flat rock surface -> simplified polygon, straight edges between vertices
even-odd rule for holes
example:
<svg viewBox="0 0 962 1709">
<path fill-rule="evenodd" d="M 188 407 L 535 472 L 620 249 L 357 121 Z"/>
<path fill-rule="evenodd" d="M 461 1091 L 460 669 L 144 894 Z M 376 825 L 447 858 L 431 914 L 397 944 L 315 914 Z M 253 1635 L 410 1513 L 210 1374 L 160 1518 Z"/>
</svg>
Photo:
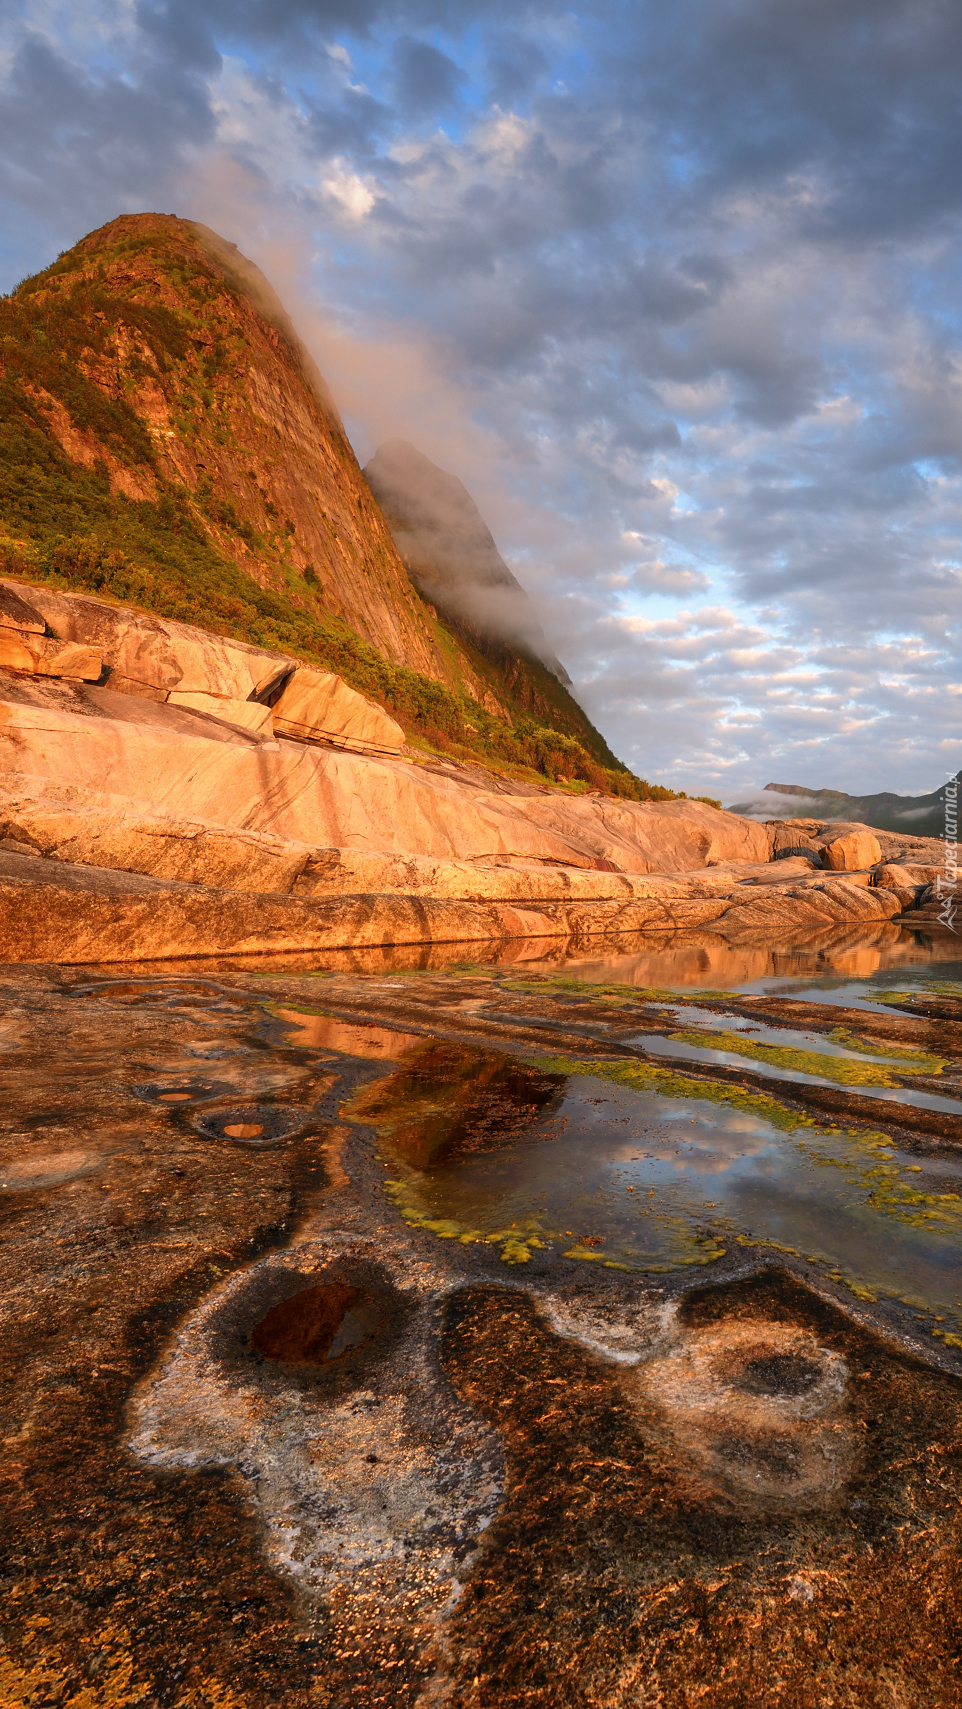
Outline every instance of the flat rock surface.
<svg viewBox="0 0 962 1709">
<path fill-rule="evenodd" d="M 620 957 L 607 983 L 566 968 L 348 972 L 165 966 L 146 979 L 100 969 L 4 968 L 0 1058 L 8 1123 L 0 1148 L 0 1403 L 6 1451 L 0 1510 L 5 1549 L 4 1701 L 20 1705 L 194 1704 L 220 1709 L 362 1705 L 564 1709 L 593 1705 L 855 1705 L 956 1709 L 962 1344 L 943 1309 L 874 1294 L 833 1254 L 793 1254 L 767 1226 L 765 1201 L 724 1230 L 707 1206 L 691 1225 L 712 1255 L 660 1273 L 605 1267 L 604 1205 L 572 1202 L 569 1231 L 508 1224 L 495 1239 L 463 1238 L 391 1197 L 399 1172 L 409 1196 L 473 1170 L 527 1167 L 540 1151 L 565 1157 L 559 1101 L 586 1085 L 582 1120 L 621 1122 L 614 1070 L 656 1072 L 668 993 L 631 983 L 643 973 L 687 981 L 700 964 L 699 1024 L 806 1028 L 814 1042 L 847 1027 L 870 1067 L 873 1048 L 926 1056 L 896 1072 L 906 1087 L 959 1082 L 962 1005 L 948 992 L 869 1009 L 703 990 L 706 966 L 729 978 L 751 974 L 746 951 L 692 939 L 689 947 Z M 837 1084 L 831 1111 L 813 1101 L 824 1087 L 764 1079 L 760 1044 L 738 1073 L 720 1063 L 687 1063 L 696 1091 L 674 1092 L 686 1131 L 709 1095 L 727 1101 L 746 1135 L 764 1096 L 806 1144 L 861 1131 L 864 1098 Z M 962 1119 L 887 1102 L 866 1142 L 877 1191 L 893 1154 L 905 1180 L 951 1196 L 962 1175 Z M 811 969 L 897 968 L 913 947 L 889 926 L 889 938 L 811 954 Z"/>
</svg>

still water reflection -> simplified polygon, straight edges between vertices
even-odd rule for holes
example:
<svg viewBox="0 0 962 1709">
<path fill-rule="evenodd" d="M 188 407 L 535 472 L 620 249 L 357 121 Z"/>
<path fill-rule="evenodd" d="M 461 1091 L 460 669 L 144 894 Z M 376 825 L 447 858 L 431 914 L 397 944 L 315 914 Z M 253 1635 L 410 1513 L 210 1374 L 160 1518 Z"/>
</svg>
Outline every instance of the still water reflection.
<svg viewBox="0 0 962 1709">
<path fill-rule="evenodd" d="M 629 1036 L 643 1061 L 597 1065 L 561 1058 L 527 1059 L 529 1070 L 557 1074 L 560 1088 L 550 1107 L 508 1112 L 499 1131 L 492 1117 L 487 1144 L 442 1141 L 426 1147 L 424 1134 L 449 1134 L 444 1112 L 485 1103 L 480 1088 L 438 1063 L 434 1073 L 415 1047 L 372 1104 L 369 1093 L 349 1113 L 376 1126 L 387 1162 L 388 1194 L 406 1220 L 449 1240 L 498 1243 L 507 1261 L 521 1264 L 541 1249 L 615 1268 L 660 1272 L 713 1263 L 742 1249 L 767 1248 L 803 1259 L 865 1300 L 894 1299 L 925 1315 L 932 1332 L 962 1347 L 962 1163 L 953 1147 L 934 1154 L 895 1145 L 883 1130 L 887 1113 L 909 1122 L 912 1108 L 962 1114 L 962 1098 L 933 1089 L 945 1070 L 951 1083 L 957 1064 L 908 1044 L 874 1045 L 841 1027 L 828 1035 L 717 1012 L 722 993 L 812 1000 L 867 1015 L 896 1013 L 900 995 L 962 996 L 962 964 L 953 959 L 954 945 L 909 942 L 896 941 L 788 953 L 732 950 L 730 946 L 567 956 L 503 973 L 497 987 L 571 999 L 598 989 L 635 995 L 664 1018 L 666 1031 Z M 823 1086 L 878 1102 L 877 1120 L 805 1117 L 777 1100 L 794 1086 Z M 750 1069 L 772 1080 L 772 1095 L 686 1078 L 686 1064 Z M 711 995 L 715 1011 L 697 1004 L 698 991 Z"/>
</svg>

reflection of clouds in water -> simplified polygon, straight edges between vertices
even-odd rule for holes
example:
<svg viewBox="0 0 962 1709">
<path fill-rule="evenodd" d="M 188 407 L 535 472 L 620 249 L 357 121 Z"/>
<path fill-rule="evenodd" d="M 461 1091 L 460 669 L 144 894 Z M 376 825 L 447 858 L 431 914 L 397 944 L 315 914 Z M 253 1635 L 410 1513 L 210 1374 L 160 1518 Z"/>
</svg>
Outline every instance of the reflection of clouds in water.
<svg viewBox="0 0 962 1709">
<path fill-rule="evenodd" d="M 758 1138 L 752 1145 L 739 1147 L 732 1146 L 726 1150 L 718 1146 L 699 1148 L 694 1155 L 672 1157 L 667 1160 L 676 1172 L 703 1175 L 727 1173 L 736 1164 L 746 1157 L 753 1157 L 768 1148 L 768 1142 Z"/>
<path fill-rule="evenodd" d="M 591 1127 L 609 1126 L 604 1164 L 636 1165 L 634 1172 L 647 1179 L 653 1163 L 680 1173 L 716 1174 L 724 1172 L 743 1159 L 756 1157 L 778 1143 L 778 1137 L 766 1122 L 742 1110 L 720 1108 L 709 1117 L 691 1114 L 692 1105 L 686 1102 L 675 1107 L 653 1097 L 644 1099 L 640 1111 L 638 1095 L 627 1094 L 606 1100 L 566 1100 L 562 1112 Z M 623 1138 L 610 1133 L 610 1127 L 624 1123 L 627 1117 L 629 1124 Z"/>
</svg>

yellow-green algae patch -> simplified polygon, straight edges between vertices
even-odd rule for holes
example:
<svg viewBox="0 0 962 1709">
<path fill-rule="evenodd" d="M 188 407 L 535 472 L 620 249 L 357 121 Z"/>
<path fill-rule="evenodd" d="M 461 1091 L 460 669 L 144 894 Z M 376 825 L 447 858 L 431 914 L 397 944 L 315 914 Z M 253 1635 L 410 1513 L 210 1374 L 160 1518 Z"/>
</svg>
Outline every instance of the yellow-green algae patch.
<svg viewBox="0 0 962 1709">
<path fill-rule="evenodd" d="M 796 1074 L 816 1076 L 845 1085 L 860 1085 L 893 1088 L 899 1085 L 891 1070 L 877 1062 L 861 1062 L 838 1056 L 791 1047 L 759 1043 L 740 1033 L 725 1030 L 687 1029 L 668 1034 L 669 1040 L 708 1050 L 728 1052 Z M 940 1073 L 945 1064 L 938 1058 L 922 1058 L 923 1066 L 913 1063 L 914 1073 Z"/>
<path fill-rule="evenodd" d="M 610 1080 L 634 1090 L 654 1092 L 667 1097 L 721 1103 L 761 1117 L 780 1131 L 790 1132 L 797 1128 L 815 1126 L 814 1119 L 789 1108 L 768 1094 L 733 1086 L 695 1079 L 672 1070 L 629 1059 L 586 1061 L 569 1057 L 560 1056 L 529 1059 L 532 1065 L 549 1074 L 582 1075 Z"/>
<path fill-rule="evenodd" d="M 534 1249 L 545 1249 L 546 1242 L 542 1238 L 543 1226 L 536 1218 L 488 1232 L 455 1220 L 432 1217 L 414 1202 L 418 1188 L 426 1179 L 421 1172 L 410 1171 L 404 1179 L 384 1181 L 385 1192 L 409 1227 L 426 1230 L 442 1239 L 454 1240 L 463 1245 L 488 1244 L 501 1246 L 501 1260 L 511 1265 L 529 1262 Z"/>
<path fill-rule="evenodd" d="M 829 1040 L 843 1049 L 861 1055 L 887 1059 L 893 1062 L 905 1062 L 907 1066 L 903 1073 L 911 1071 L 917 1074 L 941 1074 L 949 1064 L 949 1060 L 927 1054 L 917 1047 L 905 1045 L 878 1045 L 858 1036 L 842 1025 L 833 1029 L 828 1035 Z"/>
<path fill-rule="evenodd" d="M 513 1266 L 529 1262 L 534 1250 L 546 1250 L 551 1242 L 562 1242 L 571 1230 L 547 1230 L 539 1219 L 528 1218 L 488 1231 L 451 1219 L 433 1217 L 417 1203 L 418 1193 L 429 1185 L 428 1175 L 411 1170 L 403 1179 L 385 1181 L 385 1192 L 408 1226 L 463 1245 L 482 1244 L 499 1246 L 502 1261 Z M 566 1259 L 591 1262 L 606 1268 L 628 1272 L 667 1273 L 683 1268 L 708 1265 L 726 1255 L 726 1248 L 714 1234 L 695 1233 L 682 1217 L 650 1211 L 651 1220 L 670 1234 L 672 1244 L 667 1254 L 638 1254 L 630 1264 L 611 1258 L 602 1248 L 577 1240 L 561 1252 Z"/>
<path fill-rule="evenodd" d="M 943 996 L 962 1000 L 962 983 L 954 981 L 926 981 L 924 985 L 900 990 L 872 990 L 866 993 L 868 1000 L 877 1003 L 905 1006 L 910 999 Z"/>
</svg>

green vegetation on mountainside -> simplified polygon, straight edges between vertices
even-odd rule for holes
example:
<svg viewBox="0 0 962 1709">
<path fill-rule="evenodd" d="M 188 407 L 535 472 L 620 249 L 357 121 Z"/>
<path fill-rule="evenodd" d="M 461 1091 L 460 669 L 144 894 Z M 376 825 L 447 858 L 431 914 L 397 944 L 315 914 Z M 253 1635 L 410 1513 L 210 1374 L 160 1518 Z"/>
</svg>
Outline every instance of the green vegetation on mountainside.
<svg viewBox="0 0 962 1709">
<path fill-rule="evenodd" d="M 601 764 L 582 742 L 517 709 L 510 725 L 436 680 L 388 661 L 324 606 L 318 580 L 309 569 L 300 576 L 288 560 L 283 523 L 266 539 L 209 483 L 192 492 L 185 484 L 161 478 L 149 430 L 128 397 L 137 380 L 149 375 L 151 358 L 161 376 L 176 371 L 179 429 L 215 410 L 214 383 L 236 356 L 229 336 L 197 339 L 205 304 L 226 290 L 223 280 L 170 254 L 154 235 L 120 239 L 93 252 L 74 249 L 0 302 L 0 572 L 104 596 L 337 671 L 348 683 L 392 711 L 412 739 L 441 752 L 499 767 L 524 767 L 550 780 L 572 780 L 635 800 L 672 798 L 673 792 L 637 779 L 623 767 Z M 149 482 L 156 498 L 132 498 L 112 489 L 106 460 L 88 466 L 66 455 L 47 418 L 57 405 L 118 464 Z M 137 301 L 111 287 L 104 263 L 148 251 L 160 274 L 175 284 L 184 310 Z M 269 556 L 275 586 L 264 587 L 217 547 L 208 523 Z M 118 329 L 123 329 L 124 361 L 118 364 Z"/>
</svg>

